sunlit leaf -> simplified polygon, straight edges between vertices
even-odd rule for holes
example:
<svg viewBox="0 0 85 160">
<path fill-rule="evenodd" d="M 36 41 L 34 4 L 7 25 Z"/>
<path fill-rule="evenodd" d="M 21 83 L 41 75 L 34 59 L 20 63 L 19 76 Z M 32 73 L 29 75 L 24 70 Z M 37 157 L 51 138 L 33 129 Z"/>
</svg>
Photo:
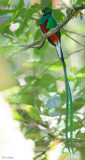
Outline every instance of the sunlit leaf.
<svg viewBox="0 0 85 160">
<path fill-rule="evenodd" d="M 22 120 L 22 116 L 15 110 L 13 110 L 13 116 L 15 120 L 21 121 Z"/>
<path fill-rule="evenodd" d="M 76 3 L 76 5 L 80 4 L 84 2 L 85 2 L 84 0 L 77 0 Z"/>
<path fill-rule="evenodd" d="M 57 70 L 55 71 L 63 69 L 62 65 L 60 64 L 62 63 L 57 63 L 57 62 L 56 60 L 55 64 L 51 65 L 50 66 L 48 69 L 49 70 Z M 49 65 L 44 66 L 47 67 Z"/>
<path fill-rule="evenodd" d="M 34 107 L 31 105 L 27 105 L 26 108 L 26 110 L 30 116 L 32 118 L 36 120 L 40 120 L 40 114 L 39 110 L 38 110 Z"/>
</svg>

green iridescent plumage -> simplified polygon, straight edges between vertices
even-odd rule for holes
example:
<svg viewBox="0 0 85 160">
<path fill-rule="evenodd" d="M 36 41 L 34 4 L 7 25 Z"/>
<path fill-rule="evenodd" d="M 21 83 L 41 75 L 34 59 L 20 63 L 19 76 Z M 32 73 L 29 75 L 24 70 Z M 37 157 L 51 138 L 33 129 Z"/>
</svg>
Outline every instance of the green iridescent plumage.
<svg viewBox="0 0 85 160">
<path fill-rule="evenodd" d="M 60 31 L 57 31 L 56 33 L 48 37 L 49 42 L 53 45 L 56 46 L 56 47 L 60 61 L 62 62 L 64 73 L 65 80 L 66 96 L 66 144 L 68 149 L 70 153 L 73 153 L 73 113 L 72 98 L 71 92 L 69 84 L 68 77 L 67 79 L 66 67 L 64 59 L 62 50 L 61 45 L 61 36 Z M 52 16 L 52 13 L 50 9 L 48 8 L 47 8 L 42 12 L 44 13 L 41 18 L 39 23 L 41 28 L 43 32 L 43 33 L 47 33 L 50 30 L 54 28 L 58 25 L 56 21 Z M 68 136 L 68 120 L 69 108 L 69 104 L 70 106 L 70 139 L 71 149 L 70 151 Z"/>
<path fill-rule="evenodd" d="M 50 11 L 49 8 L 47 8 L 43 11 L 42 12 L 44 13 L 40 20 L 39 24 L 43 25 L 42 24 L 48 19 L 48 22 L 46 28 L 47 29 L 49 29 L 50 30 L 54 28 L 58 25 L 56 21 L 51 15 L 52 11 L 51 13 L 51 9 Z M 61 35 L 60 30 L 55 33 L 57 33 L 59 38 L 61 38 Z"/>
</svg>

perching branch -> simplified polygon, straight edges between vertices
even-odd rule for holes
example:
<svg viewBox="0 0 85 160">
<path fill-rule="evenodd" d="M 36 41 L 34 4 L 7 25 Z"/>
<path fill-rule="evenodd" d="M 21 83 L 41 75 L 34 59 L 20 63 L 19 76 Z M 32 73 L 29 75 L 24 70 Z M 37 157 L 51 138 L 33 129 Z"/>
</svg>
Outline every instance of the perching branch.
<svg viewBox="0 0 85 160">
<path fill-rule="evenodd" d="M 71 13 L 68 15 L 67 16 L 58 26 L 48 32 L 48 33 L 42 35 L 44 36 L 42 36 L 37 40 L 34 42 L 30 44 L 25 47 L 25 50 L 33 47 L 33 46 L 37 46 L 35 45 L 37 44 L 45 40 L 46 40 L 47 36 L 48 37 L 59 30 L 60 29 L 66 24 L 67 24 L 69 20 L 73 17 L 74 17 L 74 16 L 78 10 L 85 9 L 85 4 L 83 4 L 75 6 L 72 10 L 71 8 Z"/>
<path fill-rule="evenodd" d="M 41 44 L 39 45 L 33 46 L 33 48 L 37 48 L 39 50 L 44 44 L 46 40 L 43 40 Z"/>
<path fill-rule="evenodd" d="M 0 46 L 0 48 L 4 48 L 13 47 L 20 47 L 20 46 L 25 48 L 27 45 L 22 43 L 19 41 L 14 37 L 10 35 L 5 33 L 4 35 L 16 41 L 19 45 L 6 45 Z M 38 50 L 44 45 L 45 41 L 46 40 L 43 40 L 40 45 L 33 46 L 32 48 L 37 48 Z"/>
<path fill-rule="evenodd" d="M 19 46 L 25 47 L 25 44 L 24 44 L 19 41 L 14 37 L 8 34 L 4 33 L 4 35 L 14 40 L 19 44 L 21 45 Z"/>
<path fill-rule="evenodd" d="M 4 46 L 1 46 L 0 48 L 9 47 L 19 47 L 20 46 L 24 48 L 21 50 L 26 50 L 30 48 L 35 48 L 39 49 L 43 46 L 46 39 L 48 37 L 60 29 L 66 24 L 67 24 L 69 20 L 73 17 L 74 17 L 74 16 L 78 10 L 80 10 L 85 9 L 85 4 L 80 4 L 82 5 L 78 5 L 71 9 L 70 10 L 70 14 L 67 15 L 67 16 L 58 26 L 51 30 L 47 33 L 42 35 L 39 39 L 32 43 L 28 45 L 24 44 L 19 41 L 14 37 L 8 34 L 4 34 L 4 35 L 9 37 L 16 41 L 19 45 L 17 46 L 18 45 L 14 46 L 16 45 L 12 45 L 6 46 L 8 45 Z M 37 45 L 37 44 L 41 42 L 41 44 Z"/>
</svg>

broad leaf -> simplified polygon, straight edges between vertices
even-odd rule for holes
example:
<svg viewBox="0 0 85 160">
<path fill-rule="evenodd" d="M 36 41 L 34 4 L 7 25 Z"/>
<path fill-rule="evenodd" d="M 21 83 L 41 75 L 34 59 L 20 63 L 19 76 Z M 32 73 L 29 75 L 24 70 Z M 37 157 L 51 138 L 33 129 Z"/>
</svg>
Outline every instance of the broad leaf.
<svg viewBox="0 0 85 160">
<path fill-rule="evenodd" d="M 32 119 L 33 118 L 35 120 L 40 120 L 40 114 L 39 110 L 38 110 L 34 107 L 31 105 L 27 105 L 26 108 L 26 110 Z"/>
</svg>

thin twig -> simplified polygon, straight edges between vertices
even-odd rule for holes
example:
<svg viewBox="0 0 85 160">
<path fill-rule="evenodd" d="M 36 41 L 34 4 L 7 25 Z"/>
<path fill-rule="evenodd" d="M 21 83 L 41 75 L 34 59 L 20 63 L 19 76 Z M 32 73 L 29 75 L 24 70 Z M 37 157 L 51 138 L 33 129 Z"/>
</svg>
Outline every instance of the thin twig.
<svg viewBox="0 0 85 160">
<path fill-rule="evenodd" d="M 55 59 L 51 59 L 55 61 L 53 63 L 50 63 L 50 61 L 46 62 L 38 61 L 27 61 L 26 63 L 36 64 L 47 65 L 52 65 L 58 62 L 56 62 L 56 59 Z M 82 49 L 77 50 L 69 55 L 65 57 L 65 59 L 69 57 L 73 54 L 77 52 L 84 51 L 85 49 L 85 48 L 80 48 Z"/>
<path fill-rule="evenodd" d="M 81 36 L 85 38 L 85 35 L 72 31 L 68 30 L 69 29 L 62 28 L 62 31 L 68 32 L 74 34 Z"/>
<path fill-rule="evenodd" d="M 72 18 L 76 13 L 77 11 L 81 9 L 85 9 L 85 4 L 80 4 L 82 5 L 78 5 L 73 8 L 72 10 L 71 8 L 71 13 L 68 15 L 67 16 L 58 26 L 53 29 L 52 29 L 48 32 L 47 33 L 42 35 L 39 39 L 32 43 L 28 45 L 26 45 L 17 40 L 16 38 L 10 35 L 6 34 L 4 34 L 4 35 L 9 37 L 13 39 L 23 47 L 23 49 L 19 51 L 27 50 L 27 49 L 35 47 L 36 45 L 37 44 L 45 40 L 46 40 L 47 36 L 48 37 L 59 30 L 60 29 L 66 24 L 67 24 L 70 19 L 72 19 Z M 79 42 L 78 44 L 80 44 Z M 41 47 L 41 44 L 40 45 Z M 38 47 L 39 49 L 39 46 Z"/>
<path fill-rule="evenodd" d="M 81 9 L 85 9 L 85 4 L 83 4 L 75 6 L 72 10 L 71 8 L 71 13 L 68 15 L 67 16 L 58 26 L 53 29 L 52 29 L 48 32 L 47 33 L 42 35 L 39 39 L 32 43 L 26 46 L 25 49 L 26 50 L 30 48 L 31 48 L 37 44 L 41 42 L 51 35 L 56 32 L 60 29 L 66 24 L 67 24 L 70 19 L 75 15 L 77 11 Z"/>
<path fill-rule="evenodd" d="M 33 46 L 32 48 L 37 48 L 38 50 L 44 45 L 45 41 L 46 40 L 43 40 L 40 45 Z"/>
<path fill-rule="evenodd" d="M 38 21 L 40 20 L 40 18 L 30 17 L 32 16 L 28 17 L 33 20 Z"/>
<path fill-rule="evenodd" d="M 36 78 L 29 83 L 28 83 L 25 85 L 19 86 L 21 87 L 28 86 L 26 85 L 34 84 L 36 81 L 41 75 L 42 74 L 48 70 L 48 68 L 49 68 L 53 65 L 60 62 L 60 60 L 57 60 L 57 61 L 47 65 L 49 66 L 46 68 L 37 75 Z M 65 59 L 69 57 L 74 54 L 75 54 L 75 52 L 79 52 L 85 50 L 85 48 L 80 49 L 78 50 L 63 58 Z"/>
<path fill-rule="evenodd" d="M 16 38 L 8 34 L 4 33 L 4 35 L 14 40 L 19 44 L 21 44 L 19 45 L 23 47 L 27 46 L 16 39 Z"/>
<path fill-rule="evenodd" d="M 74 138 L 73 141 L 76 142 L 75 144 L 73 144 L 74 147 L 79 150 L 82 150 L 85 151 L 85 147 L 84 146 L 78 146 L 78 143 L 77 142 L 81 143 L 80 142 L 85 142 L 85 138 Z M 35 156 L 34 158 L 38 158 L 40 155 L 45 154 L 48 151 L 49 148 L 44 148 L 43 150 L 39 150 L 41 147 L 38 146 L 37 149 L 38 149 L 38 153 L 41 153 Z M 65 142 L 66 141 L 66 139 L 58 138 L 58 137 L 56 137 L 57 140 L 60 140 L 60 144 L 61 142 Z M 68 139 L 70 143 L 70 138 Z M 76 143 L 77 143 L 77 144 Z M 37 152 L 37 151 L 36 152 Z"/>
<path fill-rule="evenodd" d="M 0 45 L 0 49 L 4 48 L 15 47 L 20 47 L 20 45 L 2 45 L 1 47 Z"/>
<path fill-rule="evenodd" d="M 4 48 L 15 47 L 20 47 L 21 46 L 23 47 L 24 46 L 25 48 L 26 46 L 24 43 L 23 46 L 19 44 L 20 45 L 4 45 L 0 46 L 0 49 Z M 40 45 L 33 46 L 32 48 L 35 48 L 39 50 L 44 44 L 45 42 L 45 40 L 43 40 Z M 13 35 L 11 38 L 14 39 Z M 11 36 L 10 34 L 9 36 Z M 19 41 L 18 40 L 18 42 L 19 42 Z"/>
<path fill-rule="evenodd" d="M 48 128 L 50 127 L 47 128 L 43 126 L 41 125 L 43 124 L 30 123 L 27 122 L 27 121 L 23 121 L 20 123 L 24 123 L 28 125 L 28 126 L 33 128 L 38 129 L 47 133 L 49 133 L 47 134 L 53 138 L 55 138 L 61 141 L 66 141 L 66 139 L 65 138 L 61 138 L 57 137 L 56 136 L 52 134 L 52 129 Z M 77 143 L 84 142 L 85 144 L 85 138 L 73 138 L 73 141 L 79 142 Z M 68 140 L 70 141 L 70 137 Z M 59 132 L 61 132 L 60 130 Z M 65 134 L 64 135 L 65 137 Z"/>
<path fill-rule="evenodd" d="M 77 149 L 80 150 L 85 151 L 85 146 L 77 146 L 79 145 L 75 143 L 73 146 Z"/>
<path fill-rule="evenodd" d="M 34 159 L 35 159 L 41 156 L 41 155 L 46 153 L 46 149 L 45 151 L 38 152 L 40 153 L 35 156 L 34 155 Z"/>
<path fill-rule="evenodd" d="M 6 45 L 0 46 L 0 50 L 1 48 L 14 47 L 20 47 L 21 46 L 25 48 L 27 47 L 27 45 L 22 43 L 19 41 L 14 37 L 10 35 L 5 33 L 4 35 L 16 41 L 19 45 Z M 37 48 L 38 50 L 44 45 L 45 41 L 46 40 L 43 40 L 40 45 L 33 46 L 32 48 Z"/>
<path fill-rule="evenodd" d="M 85 46 L 75 39 L 67 34 L 67 33 L 64 32 L 65 35 L 77 43 L 83 47 L 85 47 Z"/>
</svg>

